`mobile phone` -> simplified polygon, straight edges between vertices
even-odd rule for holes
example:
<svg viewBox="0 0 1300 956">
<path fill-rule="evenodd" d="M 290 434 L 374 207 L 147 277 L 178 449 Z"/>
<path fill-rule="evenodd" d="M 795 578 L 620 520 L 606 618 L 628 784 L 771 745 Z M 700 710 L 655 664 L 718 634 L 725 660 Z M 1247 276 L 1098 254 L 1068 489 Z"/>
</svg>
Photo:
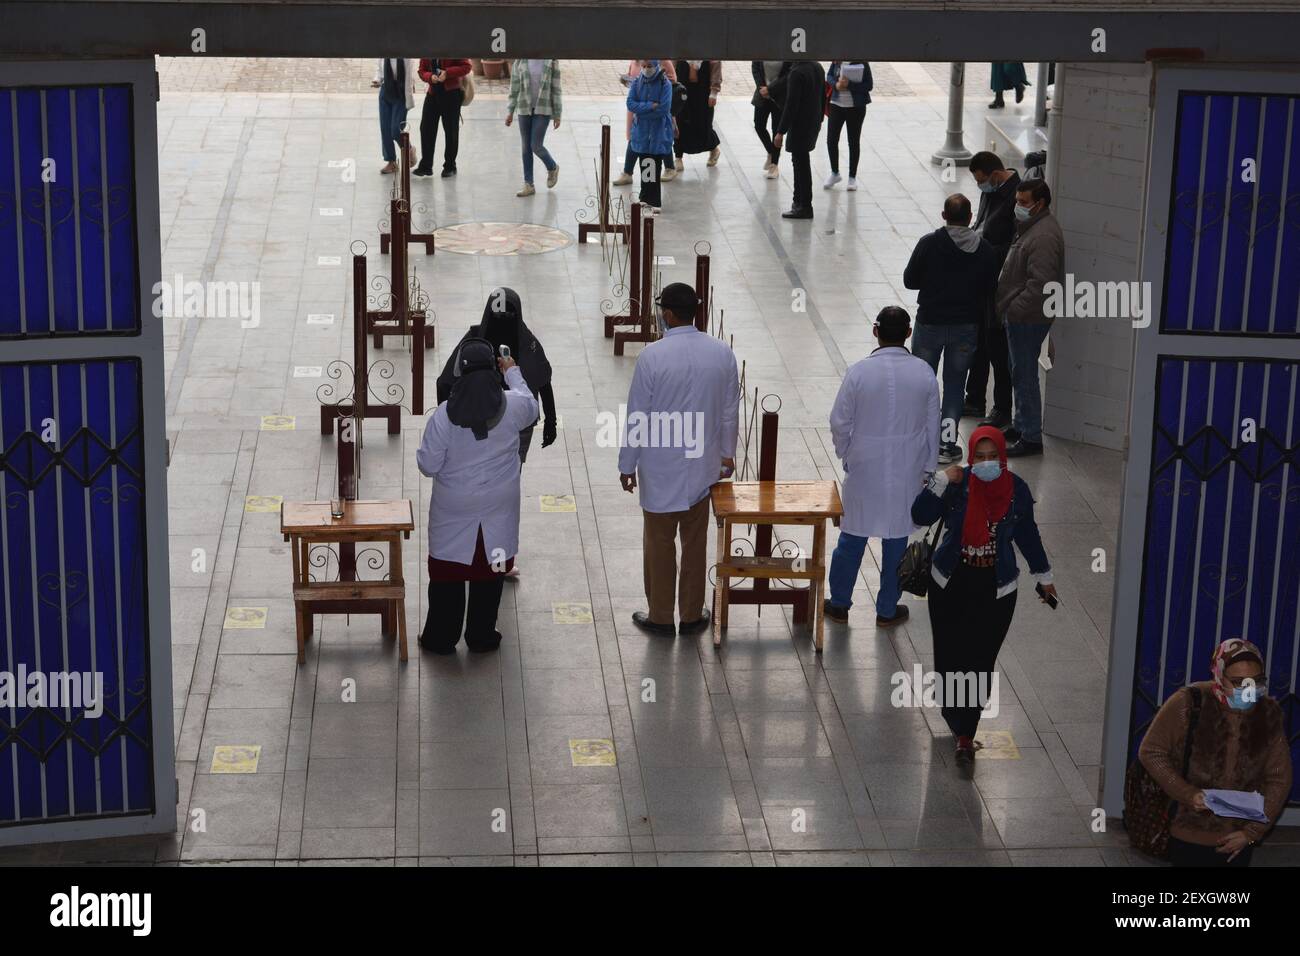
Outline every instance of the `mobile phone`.
<svg viewBox="0 0 1300 956">
<path fill-rule="evenodd" d="M 502 358 L 511 358 L 511 350 L 509 346 L 503 344 L 499 346 L 499 353 Z"/>
<path fill-rule="evenodd" d="M 1058 600 L 1054 595 L 1047 593 L 1041 583 L 1036 583 L 1035 588 L 1036 592 L 1048 605 L 1053 611 L 1058 607 Z"/>
</svg>

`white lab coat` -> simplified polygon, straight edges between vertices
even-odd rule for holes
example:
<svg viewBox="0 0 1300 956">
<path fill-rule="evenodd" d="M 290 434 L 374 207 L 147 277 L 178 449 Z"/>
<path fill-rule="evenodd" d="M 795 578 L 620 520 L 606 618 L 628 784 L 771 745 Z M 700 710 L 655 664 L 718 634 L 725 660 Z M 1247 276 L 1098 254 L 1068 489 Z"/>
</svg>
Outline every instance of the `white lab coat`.
<svg viewBox="0 0 1300 956">
<path fill-rule="evenodd" d="M 520 507 L 520 481 L 519 432 L 538 418 L 538 405 L 516 365 L 505 374 L 507 406 L 501 418 L 482 441 L 476 440 L 471 429 L 451 424 L 444 401 L 429 418 L 416 459 L 421 474 L 434 478 L 428 516 L 428 553 L 434 558 L 465 564 L 473 562 L 479 527 L 483 530 L 485 552 L 489 562 L 503 561 L 517 554 Z"/>
<path fill-rule="evenodd" d="M 668 329 L 660 340 L 647 346 L 638 357 L 626 405 L 626 423 L 621 429 L 619 468 L 622 475 L 636 473 L 641 507 L 649 513 L 666 513 L 687 510 L 709 494 L 710 487 L 719 480 L 722 458 L 734 458 L 738 435 L 739 405 L 739 375 L 733 350 L 719 339 L 687 325 Z"/>
<path fill-rule="evenodd" d="M 414 108 L 415 102 L 415 93 L 417 85 L 421 83 L 418 76 L 419 58 L 404 58 L 406 74 L 405 95 L 406 107 L 408 111 Z M 378 58 L 376 62 L 375 80 L 382 83 L 383 78 L 384 58 Z M 412 130 L 413 135 L 419 130 Z M 396 63 L 396 58 L 392 58 L 394 63 Z"/>
<path fill-rule="evenodd" d="M 910 535 L 915 527 L 910 517 L 911 507 L 927 474 L 934 471 L 939 447 L 939 388 L 935 374 L 927 363 L 900 346 L 878 349 L 849 368 L 831 410 L 830 425 L 835 453 L 842 461 L 845 474 L 842 499 L 845 511 L 840 530 L 859 537 L 897 538 Z"/>
</svg>

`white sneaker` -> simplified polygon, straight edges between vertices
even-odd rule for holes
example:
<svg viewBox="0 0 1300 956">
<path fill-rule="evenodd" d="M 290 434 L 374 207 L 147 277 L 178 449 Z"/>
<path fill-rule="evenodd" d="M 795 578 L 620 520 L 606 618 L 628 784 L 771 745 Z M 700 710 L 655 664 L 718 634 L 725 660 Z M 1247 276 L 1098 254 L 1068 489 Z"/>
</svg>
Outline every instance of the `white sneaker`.
<svg viewBox="0 0 1300 956">
<path fill-rule="evenodd" d="M 684 157 L 678 157 L 675 162 L 675 166 L 676 170 L 681 171 L 685 169 L 684 161 Z"/>
<path fill-rule="evenodd" d="M 547 178 L 547 188 L 553 188 L 558 180 L 559 170 L 558 163 L 554 168 L 548 171 Z"/>
<path fill-rule="evenodd" d="M 857 191 L 858 185 L 855 177 L 849 177 L 846 187 L 847 191 Z"/>
<path fill-rule="evenodd" d="M 613 185 L 620 186 L 631 184 L 633 181 L 633 176 L 628 173 L 622 173 L 611 181 Z"/>
<path fill-rule="evenodd" d="M 534 185 L 526 182 L 523 187 L 516 193 L 516 197 L 525 197 L 534 195 L 536 191 Z"/>
<path fill-rule="evenodd" d="M 766 179 L 775 179 L 779 178 L 779 168 L 775 165 L 770 165 L 767 170 L 766 175 Z"/>
<path fill-rule="evenodd" d="M 720 146 L 715 146 L 710 152 L 709 157 L 706 164 L 708 167 L 712 167 L 716 166 L 720 155 Z"/>
<path fill-rule="evenodd" d="M 841 181 L 841 175 L 837 173 L 833 173 L 824 181 L 823 188 L 827 190 L 832 189 L 835 185 Z"/>
<path fill-rule="evenodd" d="M 765 162 L 762 169 L 766 172 L 772 168 L 773 164 L 770 158 L 770 156 Z"/>
<path fill-rule="evenodd" d="M 670 181 L 676 178 L 678 174 L 676 169 L 671 167 L 667 167 L 662 170 L 660 178 L 662 182 Z"/>
</svg>

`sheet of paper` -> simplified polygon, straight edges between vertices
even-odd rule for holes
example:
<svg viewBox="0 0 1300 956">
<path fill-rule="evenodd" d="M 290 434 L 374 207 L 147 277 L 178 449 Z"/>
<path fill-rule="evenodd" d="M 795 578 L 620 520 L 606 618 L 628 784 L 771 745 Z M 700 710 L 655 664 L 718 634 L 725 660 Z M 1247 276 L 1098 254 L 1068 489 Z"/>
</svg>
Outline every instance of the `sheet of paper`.
<svg viewBox="0 0 1300 956">
<path fill-rule="evenodd" d="M 862 64 L 857 64 L 853 65 L 841 65 L 841 75 L 851 82 L 860 82 L 863 78 L 864 69 Z"/>
<path fill-rule="evenodd" d="M 1264 812 L 1264 799 L 1262 794 L 1254 792 L 1208 789 L 1204 791 L 1207 808 L 1218 816 L 1252 820 L 1258 822 L 1269 822 Z"/>
</svg>

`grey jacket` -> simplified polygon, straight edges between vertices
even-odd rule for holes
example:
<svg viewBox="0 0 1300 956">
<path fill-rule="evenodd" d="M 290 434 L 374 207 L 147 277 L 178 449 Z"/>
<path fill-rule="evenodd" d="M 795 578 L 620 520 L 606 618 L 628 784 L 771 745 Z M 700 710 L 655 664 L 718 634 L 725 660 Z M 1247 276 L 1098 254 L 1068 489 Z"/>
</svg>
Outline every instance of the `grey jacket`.
<svg viewBox="0 0 1300 956">
<path fill-rule="evenodd" d="M 1057 220 L 1048 210 L 1026 221 L 1017 223 L 1017 235 L 1010 248 L 1000 274 L 995 299 L 996 313 L 1010 323 L 1050 323 L 1052 318 L 1044 314 L 1045 285 L 1050 282 L 1064 283 L 1064 244 L 1062 231 Z"/>
</svg>

